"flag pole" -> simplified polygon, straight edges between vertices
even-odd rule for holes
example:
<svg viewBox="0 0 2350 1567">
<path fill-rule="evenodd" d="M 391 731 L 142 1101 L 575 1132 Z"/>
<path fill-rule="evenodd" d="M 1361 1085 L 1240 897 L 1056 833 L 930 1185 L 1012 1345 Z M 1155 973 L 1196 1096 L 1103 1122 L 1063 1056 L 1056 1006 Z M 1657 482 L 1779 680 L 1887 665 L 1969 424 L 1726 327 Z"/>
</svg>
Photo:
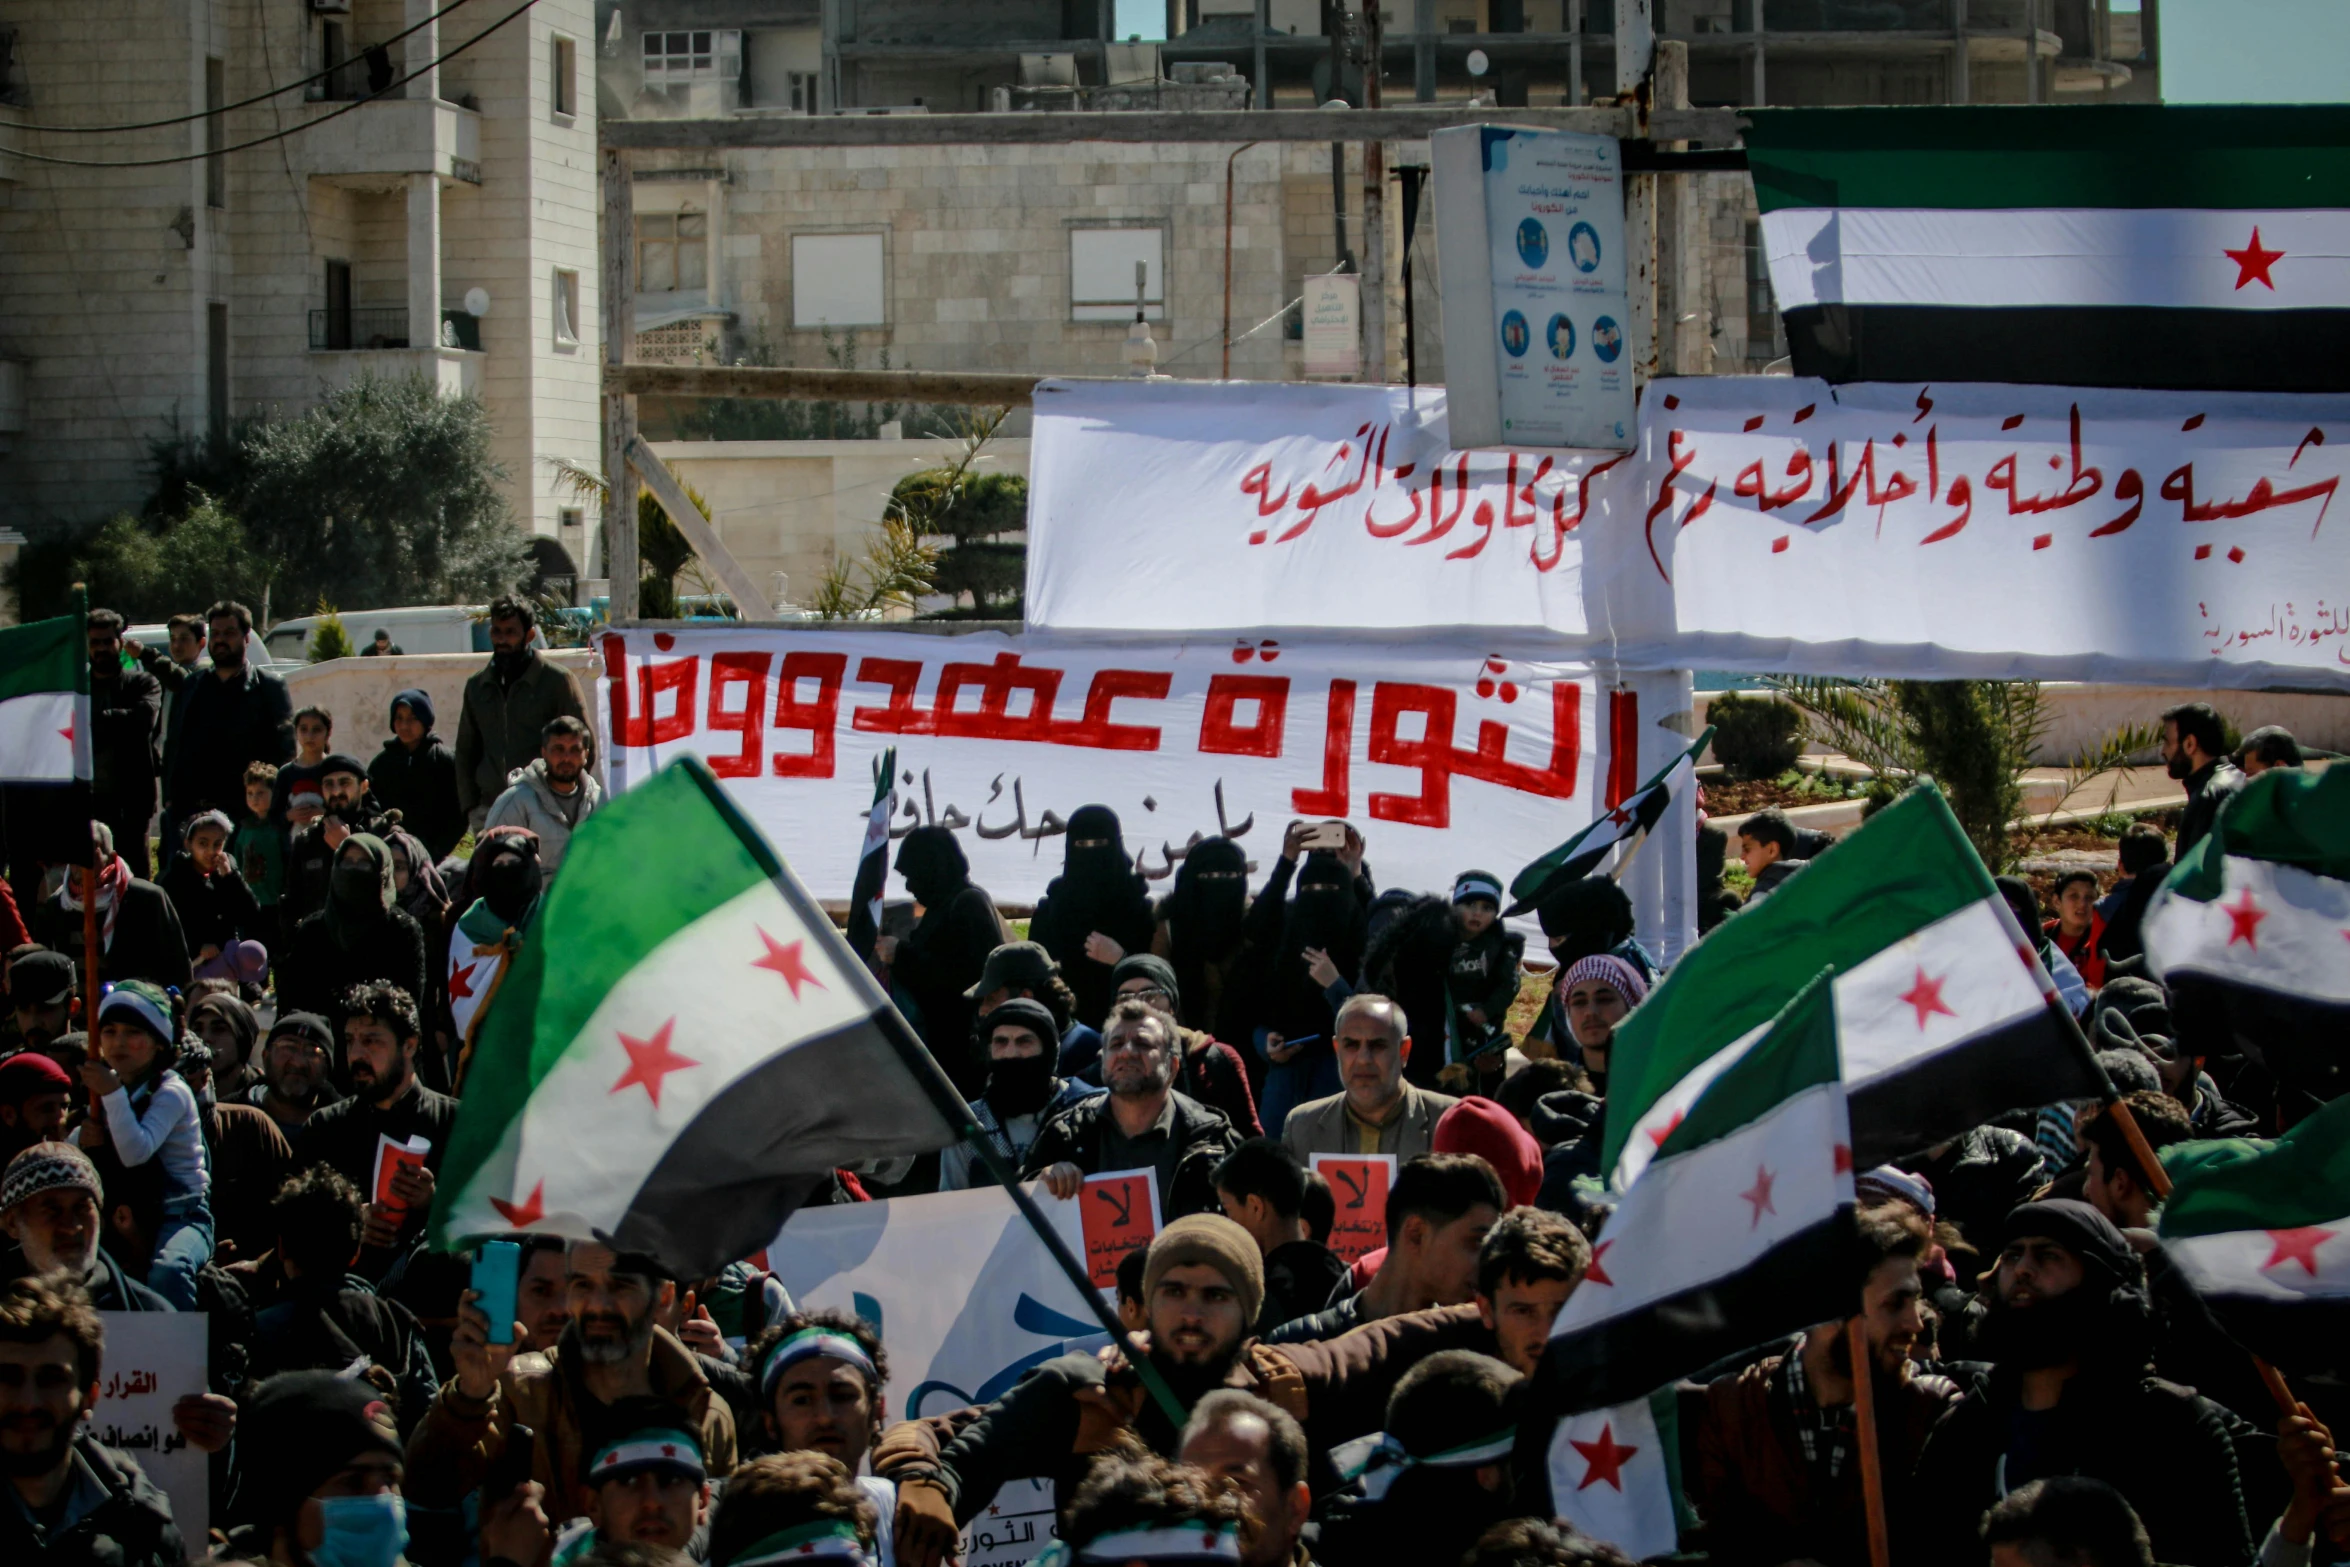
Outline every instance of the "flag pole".
<svg viewBox="0 0 2350 1567">
<path fill-rule="evenodd" d="M 1873 1383 L 1873 1361 L 1867 1348 L 1864 1317 L 1856 1314 L 1845 1323 L 1845 1339 L 1853 1378 L 1857 1444 L 1871 1567 L 1890 1567 L 1891 1561 Z"/>
<path fill-rule="evenodd" d="M 100 996 L 100 946 L 97 904 L 98 842 L 96 822 L 87 823 L 90 864 L 79 871 L 82 885 L 84 966 L 84 1030 L 94 1056 Z M 91 1096 L 94 1113 L 103 1113 L 94 1092 Z"/>
</svg>

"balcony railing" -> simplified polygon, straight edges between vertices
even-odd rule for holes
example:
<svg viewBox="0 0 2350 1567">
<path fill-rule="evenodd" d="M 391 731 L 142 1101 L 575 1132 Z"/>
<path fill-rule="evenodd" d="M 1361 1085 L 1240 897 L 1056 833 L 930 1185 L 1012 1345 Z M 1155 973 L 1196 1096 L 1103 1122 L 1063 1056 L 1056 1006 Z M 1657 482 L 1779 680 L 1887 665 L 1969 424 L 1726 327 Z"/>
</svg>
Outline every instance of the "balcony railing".
<svg viewBox="0 0 2350 1567">
<path fill-rule="evenodd" d="M 310 95 L 314 101 L 348 101 L 366 98 L 391 87 L 404 73 L 404 61 L 394 57 L 386 46 L 361 44 L 350 47 L 348 58 L 332 68 L 324 80 L 311 86 Z"/>
<path fill-rule="evenodd" d="M 313 351 L 397 350 L 411 347 L 406 306 L 379 307 L 358 307 L 346 310 L 315 309 L 308 312 L 309 346 Z M 441 340 L 438 346 L 481 352 L 479 320 L 464 310 L 444 309 L 441 313 Z"/>
</svg>

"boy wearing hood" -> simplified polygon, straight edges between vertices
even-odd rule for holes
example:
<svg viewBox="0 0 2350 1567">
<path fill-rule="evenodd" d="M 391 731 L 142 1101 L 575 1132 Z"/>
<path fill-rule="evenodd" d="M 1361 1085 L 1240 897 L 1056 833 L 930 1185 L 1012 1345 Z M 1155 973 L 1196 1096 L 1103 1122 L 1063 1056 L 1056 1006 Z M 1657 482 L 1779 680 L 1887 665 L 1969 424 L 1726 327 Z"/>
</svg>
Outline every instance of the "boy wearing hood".
<svg viewBox="0 0 2350 1567">
<path fill-rule="evenodd" d="M 517 826 L 537 833 L 544 881 L 551 884 L 573 833 L 602 804 L 602 789 L 587 768 L 589 732 L 583 720 L 566 714 L 549 721 L 542 734 L 541 757 L 510 775 L 509 787 L 490 808 L 485 827 Z"/>
<path fill-rule="evenodd" d="M 374 796 L 385 808 L 400 811 L 403 828 L 420 838 L 436 862 L 449 856 L 463 836 L 468 822 L 458 799 L 456 759 L 452 750 L 435 731 L 436 712 L 428 693 L 414 688 L 397 693 L 388 714 L 392 733 L 369 766 L 367 774 Z"/>
<path fill-rule="evenodd" d="M 1472 1065 L 1487 1086 L 1497 1086 L 1509 1040 L 1503 1022 L 1517 995 L 1524 939 L 1501 924 L 1502 888 L 1498 878 L 1484 871 L 1468 871 L 1456 880 L 1451 899 L 1457 914 L 1459 937 L 1446 972 L 1448 1061 Z"/>
</svg>

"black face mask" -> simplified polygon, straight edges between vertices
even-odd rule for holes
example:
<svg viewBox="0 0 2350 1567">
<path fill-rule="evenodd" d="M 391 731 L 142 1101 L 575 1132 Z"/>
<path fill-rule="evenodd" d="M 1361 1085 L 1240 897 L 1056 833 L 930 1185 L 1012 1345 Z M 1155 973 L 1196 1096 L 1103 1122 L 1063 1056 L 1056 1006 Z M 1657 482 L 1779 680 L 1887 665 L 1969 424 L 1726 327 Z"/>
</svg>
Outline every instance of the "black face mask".
<svg viewBox="0 0 2350 1567">
<path fill-rule="evenodd" d="M 1034 1056 L 991 1061 L 983 1096 L 999 1120 L 1033 1114 L 1047 1102 L 1053 1089 L 1056 1063 L 1050 1054 L 1040 1053 Z"/>
<path fill-rule="evenodd" d="M 509 920 L 519 917 L 537 891 L 539 879 L 535 868 L 528 859 L 518 854 L 499 854 L 485 868 L 483 876 L 483 896 L 492 911 Z"/>
<path fill-rule="evenodd" d="M 337 865 L 332 872 L 332 892 L 337 902 L 356 910 L 372 909 L 380 906 L 382 875 L 374 866 Z"/>
</svg>

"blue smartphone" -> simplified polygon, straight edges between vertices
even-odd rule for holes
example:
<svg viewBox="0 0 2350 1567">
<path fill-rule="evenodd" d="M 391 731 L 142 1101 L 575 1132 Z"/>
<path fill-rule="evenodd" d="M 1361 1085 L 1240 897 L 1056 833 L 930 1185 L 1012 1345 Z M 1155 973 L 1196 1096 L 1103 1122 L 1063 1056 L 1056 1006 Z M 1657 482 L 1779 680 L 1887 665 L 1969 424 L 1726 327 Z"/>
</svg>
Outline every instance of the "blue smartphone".
<svg viewBox="0 0 2350 1567">
<path fill-rule="evenodd" d="M 517 1308 L 522 1249 L 516 1242 L 495 1240 L 484 1242 L 477 1251 L 471 1269 L 470 1287 L 477 1297 L 475 1304 L 488 1319 L 488 1341 L 500 1345 L 512 1344 Z"/>
</svg>

